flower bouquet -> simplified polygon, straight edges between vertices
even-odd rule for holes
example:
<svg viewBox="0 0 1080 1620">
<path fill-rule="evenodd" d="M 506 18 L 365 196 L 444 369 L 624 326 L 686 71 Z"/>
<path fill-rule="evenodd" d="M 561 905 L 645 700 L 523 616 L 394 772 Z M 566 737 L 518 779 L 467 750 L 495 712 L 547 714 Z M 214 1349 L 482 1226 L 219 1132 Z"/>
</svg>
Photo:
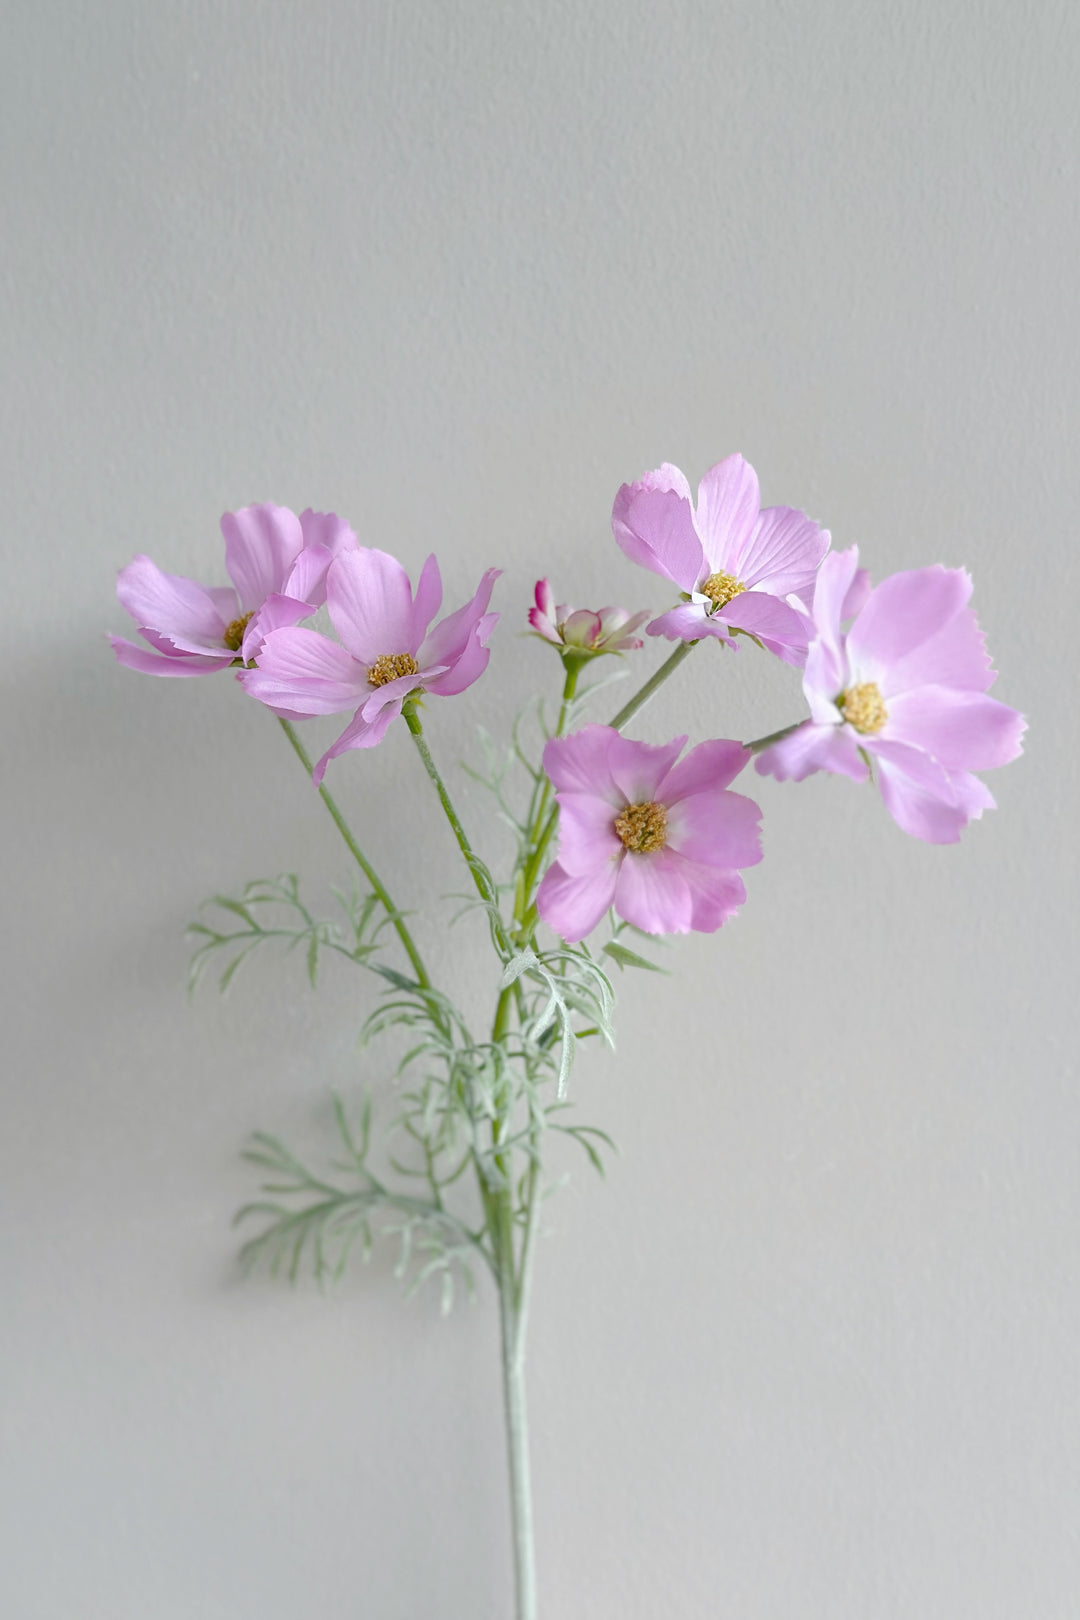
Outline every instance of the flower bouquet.
<svg viewBox="0 0 1080 1620">
<path fill-rule="evenodd" d="M 489 610 L 499 570 L 487 570 L 470 601 L 443 616 L 440 565 L 429 556 L 414 584 L 394 556 L 364 545 L 338 516 L 257 504 L 223 516 L 226 587 L 165 574 L 144 554 L 120 571 L 118 593 L 144 644 L 110 638 L 120 663 L 151 675 L 190 677 L 231 670 L 247 695 L 271 711 L 315 786 L 357 870 L 336 920 L 313 915 L 294 876 L 252 882 L 194 924 L 193 978 L 217 962 L 223 988 L 256 948 L 273 939 L 301 949 L 313 984 L 326 951 L 346 957 L 367 976 L 373 998 L 361 1038 L 404 1030 L 390 1154 L 377 1150 L 371 1096 L 334 1102 L 340 1142 L 335 1172 L 314 1171 L 276 1137 L 258 1132 L 246 1156 L 266 1174 L 262 1194 L 239 1214 L 259 1223 L 242 1256 L 295 1276 L 308 1263 L 319 1278 L 341 1275 L 351 1254 L 388 1237 L 400 1248 L 399 1271 L 413 1288 L 436 1280 L 446 1306 L 487 1272 L 498 1295 L 518 1620 L 537 1615 L 525 1391 L 525 1358 L 531 1278 L 551 1133 L 569 1135 L 599 1169 L 610 1138 L 574 1117 L 571 1069 L 582 1043 L 614 1040 L 612 971 L 650 969 L 649 937 L 719 929 L 747 901 L 743 873 L 762 859 L 760 806 L 733 786 L 753 759 L 757 773 L 797 782 L 820 770 L 878 783 L 889 815 L 909 836 L 948 844 L 995 802 L 978 774 L 1020 753 L 1023 717 L 987 693 L 995 678 L 971 602 L 967 572 L 934 564 L 871 582 L 855 550 L 831 551 L 829 533 L 794 507 L 762 508 L 754 468 L 734 454 L 705 473 L 695 500 L 683 473 L 667 464 L 618 490 L 611 517 L 616 542 L 627 557 L 669 583 L 678 599 L 659 614 L 557 605 L 547 580 L 538 581 L 527 623 L 560 660 L 561 696 L 553 725 L 540 705 L 535 748 L 515 722 L 504 751 L 490 745 L 481 779 L 515 838 L 512 869 L 501 873 L 479 852 L 458 814 L 427 737 L 428 699 L 460 696 L 484 675 L 498 614 Z M 324 778 L 343 753 L 375 749 L 398 719 L 405 723 L 460 853 L 491 939 L 491 1016 L 481 1027 L 431 980 L 405 877 L 377 873 Z M 698 663 L 748 643 L 800 671 L 808 715 L 767 738 L 635 741 L 624 730 L 697 648 Z M 641 628 L 675 647 L 605 724 L 594 713 L 609 682 L 592 674 L 600 659 L 639 655 Z M 314 764 L 301 736 L 309 716 L 348 716 L 340 735 Z"/>
</svg>

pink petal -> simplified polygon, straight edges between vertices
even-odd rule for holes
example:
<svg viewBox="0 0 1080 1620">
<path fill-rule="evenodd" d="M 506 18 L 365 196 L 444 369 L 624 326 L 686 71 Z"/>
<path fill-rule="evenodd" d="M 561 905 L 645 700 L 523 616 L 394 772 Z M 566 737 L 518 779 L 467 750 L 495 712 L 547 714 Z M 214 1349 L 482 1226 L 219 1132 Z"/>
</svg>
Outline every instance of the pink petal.
<svg viewBox="0 0 1080 1620">
<path fill-rule="evenodd" d="M 829 549 L 830 534 L 799 510 L 785 507 L 774 507 L 762 511 L 757 524 L 745 547 L 729 571 L 748 587 L 764 589 L 775 595 L 801 594 L 812 587 L 819 566 Z"/>
<path fill-rule="evenodd" d="M 689 933 L 694 908 L 691 892 L 679 858 L 666 849 L 647 854 L 627 853 L 617 870 L 614 905 L 618 915 L 638 929 L 650 934 Z"/>
<path fill-rule="evenodd" d="M 439 565 L 436 556 L 432 554 L 425 560 L 418 583 L 413 604 L 412 638 L 416 649 L 422 644 L 431 623 L 439 612 L 443 596 L 443 589 Z"/>
<path fill-rule="evenodd" d="M 979 819 L 985 809 L 996 809 L 996 800 L 979 777 L 963 771 L 951 771 L 949 775 L 957 806 L 964 811 L 969 820 Z"/>
<path fill-rule="evenodd" d="M 606 863 L 588 874 L 572 876 L 557 863 L 549 868 L 538 889 L 536 903 L 539 916 L 568 943 L 577 943 L 586 937 L 599 923 L 613 902 L 618 871 L 617 863 Z"/>
<path fill-rule="evenodd" d="M 769 649 L 783 648 L 790 656 L 785 661 L 795 660 L 797 667 L 801 667 L 805 660 L 808 642 L 806 624 L 803 617 L 793 608 L 776 597 L 759 591 L 745 591 L 734 598 L 716 614 L 728 624 L 753 634 L 769 645 Z"/>
<path fill-rule="evenodd" d="M 397 703 L 399 708 L 411 692 L 422 686 L 426 688 L 428 678 L 441 672 L 439 666 L 435 666 L 435 670 L 398 677 L 375 688 L 368 687 L 369 695 L 361 705 L 360 712 L 367 721 L 374 720 L 382 708 L 388 703 Z"/>
<path fill-rule="evenodd" d="M 1001 766 L 1018 756 L 1026 723 L 1021 714 L 982 692 L 956 691 L 944 686 L 926 686 L 888 698 L 887 735 L 925 750 L 949 770 L 976 771 Z"/>
<path fill-rule="evenodd" d="M 886 764 L 901 772 L 913 782 L 947 803 L 956 802 L 949 774 L 941 763 L 923 750 L 908 743 L 879 734 L 861 739 L 865 750 L 873 755 L 879 765 Z"/>
<path fill-rule="evenodd" d="M 649 491 L 673 492 L 693 506 L 693 498 L 689 482 L 679 468 L 669 463 L 663 463 L 655 470 L 645 473 L 640 480 L 622 486 L 616 496 L 613 511 L 613 517 L 623 518 L 626 508 L 640 492 Z"/>
<path fill-rule="evenodd" d="M 608 759 L 610 740 L 617 735 L 608 725 L 589 724 L 564 737 L 551 739 L 545 747 L 542 760 L 544 770 L 557 791 L 583 793 L 601 797 L 618 812 L 628 802 L 613 781 Z"/>
<path fill-rule="evenodd" d="M 357 715 L 317 763 L 313 772 L 313 780 L 316 786 L 321 783 L 328 765 L 331 760 L 350 750 L 371 748 L 381 743 L 390 725 L 401 714 L 401 701 L 386 704 L 373 721 L 369 721 Z"/>
<path fill-rule="evenodd" d="M 291 510 L 268 503 L 249 506 L 222 516 L 221 526 L 226 548 L 226 569 L 238 592 L 242 611 L 251 611 L 259 607 L 269 594 L 282 591 L 290 570 L 304 543 L 304 536 L 300 521 Z"/>
<path fill-rule="evenodd" d="M 485 617 L 495 581 L 502 571 L 496 569 L 489 569 L 483 575 L 474 597 L 463 606 L 437 624 L 422 642 L 418 654 L 419 661 L 425 665 L 438 663 L 453 666 L 462 656 L 474 638 L 474 633 Z M 488 623 L 488 634 L 494 620 Z"/>
<path fill-rule="evenodd" d="M 950 788 L 950 802 L 910 776 L 892 760 L 881 756 L 879 750 L 874 750 L 878 757 L 878 775 L 882 796 L 888 811 L 903 831 L 916 838 L 938 844 L 958 842 L 960 833 L 973 813 L 962 801 L 954 788 Z"/>
<path fill-rule="evenodd" d="M 823 560 L 817 574 L 813 598 L 813 619 L 817 636 L 809 646 L 804 673 L 803 688 L 814 719 L 818 724 L 832 724 L 838 718 L 834 700 L 848 683 L 848 661 L 841 629 L 848 601 L 859 590 L 858 549 L 854 546 L 842 552 L 830 552 Z"/>
<path fill-rule="evenodd" d="M 533 631 L 554 645 L 561 645 L 561 639 L 553 622 L 542 613 L 536 606 L 528 610 L 528 621 Z"/>
<path fill-rule="evenodd" d="M 965 607 L 940 630 L 890 667 L 882 684 L 883 695 L 887 697 L 921 686 L 945 686 L 980 692 L 986 691 L 996 678 L 974 610 Z"/>
<path fill-rule="evenodd" d="M 316 610 L 312 602 L 274 593 L 269 597 L 260 609 L 251 617 L 244 631 L 240 653 L 241 661 L 246 664 L 254 660 L 265 637 L 273 630 L 297 625 L 301 620 L 312 615 Z"/>
<path fill-rule="evenodd" d="M 722 619 L 710 616 L 704 603 L 686 603 L 677 607 L 651 621 L 647 627 L 647 634 L 673 640 L 693 641 L 708 636 L 714 637 L 735 649 L 729 629 Z"/>
<path fill-rule="evenodd" d="M 538 613 L 549 620 L 553 618 L 555 606 L 554 597 L 548 581 L 545 577 L 536 583 L 534 592 L 535 608 Z"/>
<path fill-rule="evenodd" d="M 688 740 L 686 734 L 662 745 L 652 745 L 625 738 L 610 728 L 603 728 L 609 732 L 607 761 L 611 779 L 627 804 L 654 802 L 657 798 L 659 785 L 664 779 Z"/>
<path fill-rule="evenodd" d="M 332 563 L 327 576 L 327 603 L 332 624 L 345 647 L 365 665 L 372 665 L 380 656 L 406 653 L 415 656 L 419 643 L 414 639 L 413 600 L 408 576 L 397 559 L 377 549 L 359 548 L 344 552 Z"/>
<path fill-rule="evenodd" d="M 235 588 L 230 585 L 222 587 L 216 587 L 210 586 L 204 587 L 206 594 L 211 600 L 222 621 L 223 625 L 227 626 L 235 619 L 240 616 L 239 600 Z"/>
<path fill-rule="evenodd" d="M 745 885 L 738 872 L 719 870 L 710 866 L 685 862 L 682 869 L 692 896 L 691 930 L 699 932 L 714 932 L 735 914 L 746 899 Z"/>
<path fill-rule="evenodd" d="M 848 633 L 847 646 L 850 664 L 862 680 L 877 679 L 884 686 L 890 667 L 938 634 L 966 606 L 971 593 L 971 579 L 965 570 L 934 566 L 897 573 L 883 580 L 873 591 Z"/>
<path fill-rule="evenodd" d="M 739 454 L 732 454 L 714 466 L 704 475 L 699 486 L 696 523 L 709 572 L 730 572 L 743 579 L 732 565 L 741 557 L 758 520 L 760 508 L 760 489 L 755 469 Z"/>
<path fill-rule="evenodd" d="M 345 521 L 333 513 L 320 513 L 308 508 L 299 517 L 305 547 L 321 547 L 335 557 L 344 551 L 356 549 L 358 544 L 355 532 Z"/>
<path fill-rule="evenodd" d="M 671 491 L 639 488 L 627 495 L 628 486 L 623 486 L 616 498 L 612 521 L 615 538 L 621 549 L 632 561 L 672 581 L 686 592 L 695 589 L 707 571 L 702 546 L 694 526 L 693 512 L 689 499 Z"/>
<path fill-rule="evenodd" d="M 867 767 L 859 752 L 854 734 L 849 727 L 837 725 L 829 726 L 807 722 L 793 733 L 761 751 L 755 761 L 755 768 L 760 775 L 771 775 L 780 781 L 801 781 L 818 770 L 845 775 L 858 782 L 866 780 Z"/>
<path fill-rule="evenodd" d="M 669 808 L 687 796 L 706 790 L 727 788 L 750 760 L 750 752 L 742 743 L 731 740 L 710 740 L 698 744 L 673 766 L 657 785 L 657 792 L 662 802 Z"/>
<path fill-rule="evenodd" d="M 228 623 L 218 604 L 223 599 L 219 590 L 214 597 L 199 583 L 185 577 L 166 575 L 147 555 L 139 554 L 118 574 L 117 595 L 122 605 L 140 627 L 146 626 L 166 636 L 171 641 L 181 640 L 188 643 L 182 650 L 193 652 L 221 650 L 224 631 Z"/>
<path fill-rule="evenodd" d="M 840 646 L 842 622 L 849 616 L 849 602 L 863 593 L 859 584 L 858 547 L 853 546 L 841 552 L 829 552 L 823 559 L 817 572 L 814 589 L 812 614 L 819 638 L 834 651 Z"/>
<path fill-rule="evenodd" d="M 715 868 L 733 869 L 756 865 L 762 858 L 760 823 L 761 811 L 757 803 L 744 796 L 717 787 L 694 793 L 669 808 L 667 822 L 668 848 L 691 861 Z"/>
<path fill-rule="evenodd" d="M 642 646 L 641 642 L 630 639 L 635 631 L 651 616 L 649 610 L 643 610 L 631 616 L 623 608 L 612 606 L 600 608 L 601 639 L 613 646 Z M 618 633 L 620 639 L 616 641 L 612 639 Z"/>
<path fill-rule="evenodd" d="M 110 634 L 109 640 L 118 662 L 127 667 L 141 672 L 160 676 L 181 677 L 209 674 L 229 666 L 235 657 L 231 652 L 218 656 L 194 654 L 172 655 L 152 651 Z"/>
<path fill-rule="evenodd" d="M 562 623 L 563 641 L 568 645 L 581 648 L 589 648 L 595 645 L 602 633 L 602 624 L 599 614 L 587 609 L 576 609 Z"/>
<path fill-rule="evenodd" d="M 841 718 L 835 698 L 849 685 L 847 660 L 842 644 L 838 649 L 831 646 L 822 638 L 812 642 L 808 650 L 803 675 L 803 688 L 814 723 L 834 727 Z"/>
<path fill-rule="evenodd" d="M 872 588 L 869 571 L 865 569 L 857 569 L 843 601 L 840 616 L 841 620 L 845 622 L 853 618 L 861 611 L 869 597 Z"/>
<path fill-rule="evenodd" d="M 587 874 L 608 860 L 620 857 L 623 852 L 623 845 L 615 830 L 616 808 L 606 799 L 593 793 L 563 792 L 558 795 L 559 813 L 558 831 L 559 837 L 558 860 L 563 869 L 571 875 Z"/>
<path fill-rule="evenodd" d="M 473 628 L 471 637 L 444 675 L 437 666 L 423 675 L 426 689 L 434 695 L 444 697 L 458 694 L 479 679 L 486 669 L 490 658 L 487 642 L 500 614 L 490 613 L 482 616 Z"/>
<path fill-rule="evenodd" d="M 307 546 L 300 552 L 287 577 L 280 594 L 312 603 L 312 612 L 326 601 L 326 574 L 334 557 L 328 548 L 320 546 Z"/>
<path fill-rule="evenodd" d="M 248 693 L 271 706 L 287 707 L 294 712 L 307 715 L 330 714 L 353 708 L 370 692 L 365 669 L 352 658 L 345 648 L 312 630 L 301 628 L 282 628 L 270 632 L 263 641 L 257 668 L 239 671 L 240 682 Z"/>
</svg>

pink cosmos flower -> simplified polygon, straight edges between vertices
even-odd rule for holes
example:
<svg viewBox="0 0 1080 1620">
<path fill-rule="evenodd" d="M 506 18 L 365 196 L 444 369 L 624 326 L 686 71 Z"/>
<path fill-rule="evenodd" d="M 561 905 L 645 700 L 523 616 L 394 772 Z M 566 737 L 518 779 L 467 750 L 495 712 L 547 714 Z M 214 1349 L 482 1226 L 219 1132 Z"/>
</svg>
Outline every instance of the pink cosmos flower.
<svg viewBox="0 0 1080 1620">
<path fill-rule="evenodd" d="M 566 605 L 555 605 L 553 594 L 546 579 L 540 579 L 535 586 L 535 606 L 529 610 L 528 618 L 533 631 L 554 645 L 572 649 L 578 653 L 588 655 L 619 652 L 640 648 L 644 643 L 632 633 L 649 617 L 648 610 L 631 616 L 624 608 L 608 606 L 596 611 L 585 609 L 572 609 Z"/>
<path fill-rule="evenodd" d="M 325 576 L 334 557 L 357 546 L 354 531 L 335 515 L 306 510 L 298 517 L 287 508 L 262 503 L 224 514 L 220 522 L 225 541 L 225 567 L 233 585 L 209 588 L 187 578 L 164 574 L 148 556 L 140 554 L 119 573 L 117 595 L 153 651 L 115 636 L 109 638 L 118 661 L 130 668 L 161 676 L 197 676 L 254 659 L 264 635 L 277 626 L 291 625 L 315 612 L 325 599 Z"/>
<path fill-rule="evenodd" d="M 803 684 L 812 717 L 795 731 L 762 751 L 755 765 L 760 773 L 797 781 L 820 769 L 864 780 L 868 772 L 867 756 L 873 756 L 887 809 L 905 833 L 933 843 L 954 843 L 965 825 L 996 803 L 974 771 L 1003 765 L 1021 753 L 1020 739 L 1026 724 L 1021 714 L 985 694 L 996 677 L 969 600 L 973 584 L 966 571 L 935 566 L 898 573 L 883 580 L 857 609 L 854 601 L 861 593 L 856 546 L 823 560 L 812 601 L 816 637 L 809 648 Z M 841 626 L 854 610 L 857 616 L 845 635 Z"/>
<path fill-rule="evenodd" d="M 635 483 L 620 487 L 611 517 L 617 542 L 627 557 L 676 584 L 690 599 L 647 625 L 647 634 L 688 641 L 711 635 L 733 647 L 732 631 L 747 631 L 785 662 L 801 667 L 807 647 L 806 627 L 799 609 L 809 598 L 816 571 L 831 542 L 828 533 L 795 508 L 777 507 L 761 510 L 758 477 L 742 456 L 735 453 L 716 465 L 701 480 L 695 510 L 688 481 L 679 469 L 667 463 Z"/>
<path fill-rule="evenodd" d="M 313 779 L 319 784 L 329 761 L 347 750 L 377 746 L 410 694 L 422 691 L 435 696 L 452 696 L 468 688 L 485 670 L 489 660 L 487 642 L 499 614 L 486 612 L 498 570 L 487 570 L 472 600 L 430 628 L 443 600 L 438 560 L 432 555 L 425 561 L 414 596 L 406 571 L 395 558 L 379 550 L 362 547 L 339 556 L 328 569 L 326 598 L 329 615 L 341 645 L 310 629 L 291 627 L 275 628 L 265 637 L 256 667 L 237 672 L 246 690 L 279 714 L 309 716 L 355 710 L 354 718 L 316 766 Z"/>
<path fill-rule="evenodd" d="M 546 744 L 543 760 L 560 808 L 557 862 L 546 873 L 537 895 L 538 914 L 568 942 L 578 942 L 593 930 L 610 906 L 637 929 L 654 934 L 716 931 L 746 899 L 745 887 L 737 869 L 760 862 L 759 807 L 749 799 L 726 789 L 750 757 L 741 743 L 727 740 L 704 741 L 675 763 L 687 740 L 683 735 L 660 747 L 625 739 L 611 727 L 594 724 Z"/>
</svg>

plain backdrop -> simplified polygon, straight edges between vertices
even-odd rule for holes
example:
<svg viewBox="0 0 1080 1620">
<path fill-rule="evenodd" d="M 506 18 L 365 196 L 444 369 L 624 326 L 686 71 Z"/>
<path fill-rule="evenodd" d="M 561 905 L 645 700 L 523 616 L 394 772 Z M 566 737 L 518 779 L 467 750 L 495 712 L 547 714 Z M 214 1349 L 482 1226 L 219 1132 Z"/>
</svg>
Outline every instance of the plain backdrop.
<svg viewBox="0 0 1080 1620">
<path fill-rule="evenodd" d="M 507 1620 L 510 1586 L 495 1312 L 490 1292 L 442 1321 L 434 1297 L 402 1305 L 386 1255 L 332 1293 L 239 1276 L 230 1217 L 255 1186 L 238 1153 L 253 1128 L 331 1153 L 330 1091 L 389 1090 L 389 1052 L 356 1049 L 372 988 L 344 964 L 312 995 L 299 963 L 273 959 L 187 1004 L 183 929 L 206 894 L 294 870 L 321 907 L 348 869 L 344 850 L 272 720 L 227 678 L 157 682 L 115 667 L 103 634 L 131 629 L 113 596 L 116 569 L 144 549 L 169 571 L 223 581 L 219 513 L 256 499 L 337 511 L 412 568 L 437 548 L 452 605 L 494 564 L 502 620 L 485 682 L 430 711 L 429 734 L 479 843 L 506 852 L 482 795 L 453 763 L 559 675 L 547 648 L 520 636 L 534 580 L 549 574 L 562 601 L 663 609 L 671 598 L 615 550 L 608 517 L 617 485 L 668 458 L 694 477 L 736 448 L 759 468 L 765 502 L 803 506 L 880 574 L 937 561 L 970 567 L 1003 698 L 1030 716 L 1026 756 L 992 778 L 1000 805 L 951 849 L 916 844 L 891 824 L 874 789 L 820 776 L 799 787 L 750 779 L 765 814 L 767 856 L 735 923 L 664 950 L 672 978 L 623 978 L 619 1052 L 577 1068 L 574 1103 L 621 1144 L 606 1186 L 567 1149 L 539 1257 L 530 1368 L 542 1612 L 546 1620 L 1071 1620 L 1080 1610 L 1075 1029 L 1078 110 L 1080 12 L 1065 0 L 731 3 L 199 0 L 7 0 L 2 57 L 5 586 L 3 673 L 2 1614 L 30 1620 Z M 464 885 L 450 837 L 400 727 L 377 752 L 339 761 L 333 782 L 457 994 L 487 1003 L 485 939 L 474 917 L 448 933 L 441 896 Z M 757 736 L 804 713 L 797 676 L 764 654 L 704 649 L 635 724 L 635 736 Z"/>
</svg>

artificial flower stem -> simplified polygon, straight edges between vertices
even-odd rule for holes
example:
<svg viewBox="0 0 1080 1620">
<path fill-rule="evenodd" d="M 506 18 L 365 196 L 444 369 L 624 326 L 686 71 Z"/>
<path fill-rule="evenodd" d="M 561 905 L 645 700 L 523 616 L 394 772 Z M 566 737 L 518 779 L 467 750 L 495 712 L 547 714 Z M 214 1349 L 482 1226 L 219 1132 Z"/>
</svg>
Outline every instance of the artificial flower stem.
<svg viewBox="0 0 1080 1620">
<path fill-rule="evenodd" d="M 753 740 L 744 745 L 752 752 L 756 753 L 761 752 L 767 747 L 791 735 L 800 728 L 803 722 L 797 722 L 775 732 Z"/>
<path fill-rule="evenodd" d="M 525 866 L 524 878 L 515 912 L 515 921 L 519 942 L 523 941 L 523 929 L 539 867 L 550 833 L 541 842 L 551 793 L 551 784 L 545 774 L 537 807 L 529 815 L 527 841 L 529 846 L 534 846 Z M 567 657 L 564 661 L 565 675 L 561 706 L 554 736 L 559 737 L 563 735 L 572 707 L 582 663 L 580 658 Z"/>
<path fill-rule="evenodd" d="M 528 1277 L 517 1275 L 514 1261 L 513 1218 L 509 1192 L 500 1195 L 499 1208 L 503 1217 L 498 1245 L 501 1344 L 515 1571 L 515 1620 L 536 1620 L 536 1589 L 525 1380 L 525 1301 L 521 1294 Z"/>
<path fill-rule="evenodd" d="M 608 723 L 614 730 L 619 730 L 645 706 L 659 688 L 689 655 L 692 650 L 698 645 L 698 641 L 686 641 L 680 643 L 665 661 Z"/>
<path fill-rule="evenodd" d="M 411 964 L 418 984 L 425 989 L 431 987 L 431 980 L 409 930 L 386 888 L 361 850 L 337 804 L 325 786 L 320 785 L 319 792 L 347 847 L 363 873 L 372 890 L 383 906 L 398 936 Z M 279 722 L 310 779 L 313 771 L 313 764 L 293 725 L 288 719 L 280 718 Z"/>
<path fill-rule="evenodd" d="M 504 1406 L 507 1438 L 515 1571 L 515 1620 L 536 1620 L 535 1574 L 524 1371 L 524 1304 L 528 1279 L 523 1269 L 519 1274 L 515 1250 L 515 1227 L 512 1189 L 508 1186 L 493 1196 L 486 1192 L 481 1178 L 481 1193 L 494 1245 L 499 1289 Z M 424 737 L 422 725 L 414 703 L 405 703 L 403 710 L 405 720 L 482 900 L 491 908 L 492 926 L 498 948 L 509 958 L 513 948 L 495 908 L 496 898 L 489 888 Z M 502 1038 L 508 1028 L 512 997 L 510 989 L 501 994 L 493 1031 L 493 1042 Z M 500 1121 L 492 1121 L 493 1144 L 499 1146 Z M 497 1154 L 496 1165 L 505 1168 Z"/>
<path fill-rule="evenodd" d="M 489 908 L 493 933 L 500 951 L 507 959 L 514 953 L 497 908 L 497 897 L 486 879 L 483 868 L 472 848 L 424 737 L 422 725 L 414 702 L 406 702 L 402 712 L 428 775 L 434 787 L 480 897 Z"/>
</svg>

